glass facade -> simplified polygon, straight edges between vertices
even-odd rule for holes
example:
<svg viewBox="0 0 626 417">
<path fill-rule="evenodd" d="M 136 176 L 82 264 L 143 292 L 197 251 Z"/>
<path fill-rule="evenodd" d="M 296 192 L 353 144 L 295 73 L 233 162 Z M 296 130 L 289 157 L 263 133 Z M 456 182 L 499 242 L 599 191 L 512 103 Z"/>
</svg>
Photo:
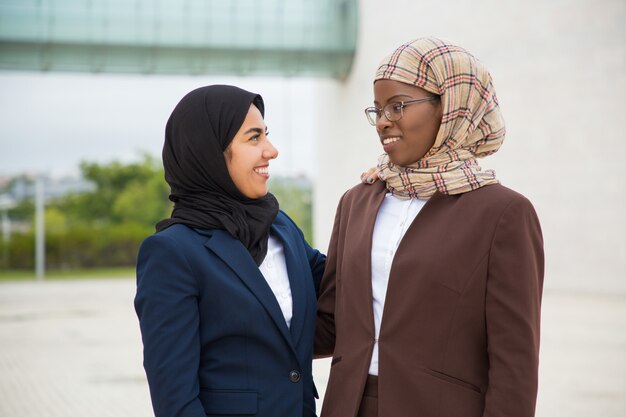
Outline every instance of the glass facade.
<svg viewBox="0 0 626 417">
<path fill-rule="evenodd" d="M 314 76 L 346 77 L 350 69 L 356 47 L 357 25 L 357 0 L 0 0 L 0 69 L 17 70 L 149 73 Z"/>
</svg>

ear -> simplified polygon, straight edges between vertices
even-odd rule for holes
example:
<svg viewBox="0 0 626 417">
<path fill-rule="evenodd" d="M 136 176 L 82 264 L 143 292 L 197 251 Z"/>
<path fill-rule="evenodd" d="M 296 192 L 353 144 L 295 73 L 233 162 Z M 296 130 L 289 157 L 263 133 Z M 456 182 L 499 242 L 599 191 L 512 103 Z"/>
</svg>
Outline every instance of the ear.
<svg viewBox="0 0 626 417">
<path fill-rule="evenodd" d="M 232 159 L 232 151 L 231 147 L 232 145 L 232 140 L 231 142 L 228 146 L 223 153 L 225 161 L 229 163 Z"/>
</svg>

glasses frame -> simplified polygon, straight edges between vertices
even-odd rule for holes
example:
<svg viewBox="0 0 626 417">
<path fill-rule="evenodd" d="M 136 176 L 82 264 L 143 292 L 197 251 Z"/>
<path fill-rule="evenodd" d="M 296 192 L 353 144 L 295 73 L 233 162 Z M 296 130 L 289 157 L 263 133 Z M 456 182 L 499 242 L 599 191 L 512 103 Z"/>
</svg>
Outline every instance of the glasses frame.
<svg viewBox="0 0 626 417">
<path fill-rule="evenodd" d="M 377 122 L 380 118 L 383 113 L 389 122 L 396 122 L 400 120 L 403 116 L 403 108 L 410 104 L 426 102 L 438 100 L 440 98 L 437 96 L 431 96 L 429 97 L 421 98 L 402 101 L 388 104 L 382 109 L 373 106 L 371 107 L 367 107 L 364 111 L 367 119 L 370 125 L 375 126 Z M 385 110 L 390 106 L 397 106 L 400 105 L 400 110 L 399 117 L 395 118 L 389 110 Z M 376 118 L 374 120 L 369 114 L 375 114 Z"/>
</svg>

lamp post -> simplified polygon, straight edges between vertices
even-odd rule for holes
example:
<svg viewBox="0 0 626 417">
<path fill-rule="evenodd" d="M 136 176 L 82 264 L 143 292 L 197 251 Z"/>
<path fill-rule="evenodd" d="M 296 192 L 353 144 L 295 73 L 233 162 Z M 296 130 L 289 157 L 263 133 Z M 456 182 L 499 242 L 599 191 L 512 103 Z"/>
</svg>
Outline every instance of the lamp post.
<svg viewBox="0 0 626 417">
<path fill-rule="evenodd" d="M 44 212 L 44 184 L 42 176 L 37 176 L 35 184 L 35 227 L 36 231 L 35 240 L 35 255 L 36 277 L 37 281 L 43 281 L 45 273 L 45 235 Z"/>
<path fill-rule="evenodd" d="M 8 244 L 10 240 L 11 234 L 11 228 L 10 219 L 8 215 L 8 210 L 14 208 L 16 204 L 14 200 L 9 196 L 4 194 L 0 196 L 0 210 L 2 213 L 1 223 L 2 229 L 3 251 L 2 255 L 3 265 L 8 265 Z"/>
</svg>

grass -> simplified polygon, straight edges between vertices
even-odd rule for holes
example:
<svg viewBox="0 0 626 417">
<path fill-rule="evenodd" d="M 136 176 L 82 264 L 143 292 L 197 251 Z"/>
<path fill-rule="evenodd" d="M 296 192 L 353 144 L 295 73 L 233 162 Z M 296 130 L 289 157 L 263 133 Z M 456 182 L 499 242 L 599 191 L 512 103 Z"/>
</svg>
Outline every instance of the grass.
<svg viewBox="0 0 626 417">
<path fill-rule="evenodd" d="M 135 276 L 135 267 L 125 267 L 123 268 L 104 268 L 62 271 L 46 271 L 44 280 L 75 280 L 82 279 L 105 278 L 130 278 Z M 36 281 L 35 271 L 9 270 L 7 271 L 0 271 L 0 282 L 11 281 Z"/>
</svg>

